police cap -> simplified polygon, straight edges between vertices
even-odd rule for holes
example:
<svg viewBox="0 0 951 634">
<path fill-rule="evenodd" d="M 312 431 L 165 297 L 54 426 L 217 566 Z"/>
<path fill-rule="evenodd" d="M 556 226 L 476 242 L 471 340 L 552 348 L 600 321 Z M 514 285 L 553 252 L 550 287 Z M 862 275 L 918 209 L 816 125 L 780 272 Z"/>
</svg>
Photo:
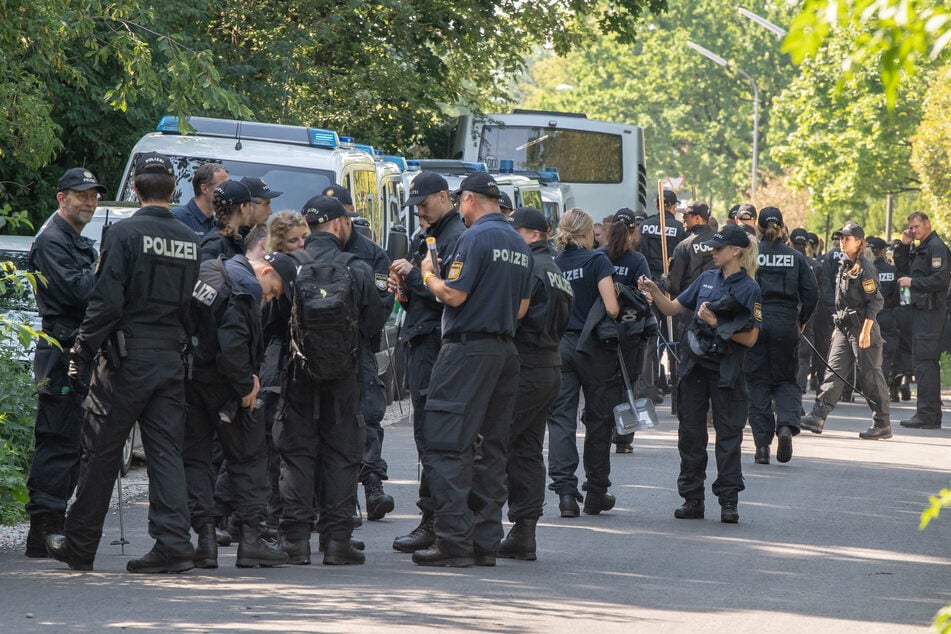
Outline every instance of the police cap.
<svg viewBox="0 0 951 634">
<path fill-rule="evenodd" d="M 284 295 L 289 299 L 293 299 L 294 286 L 297 275 L 297 268 L 295 260 L 290 256 L 281 252 L 271 252 L 264 255 L 264 259 L 278 274 L 282 279 Z"/>
<path fill-rule="evenodd" d="M 335 198 L 343 205 L 353 205 L 352 195 L 349 189 L 341 185 L 334 183 L 324 190 L 323 195 Z"/>
<path fill-rule="evenodd" d="M 81 167 L 68 169 L 59 180 L 57 184 L 57 191 L 60 192 L 68 190 L 84 191 L 90 189 L 96 189 L 99 193 L 104 195 L 106 191 L 105 186 L 99 183 L 91 171 Z"/>
<path fill-rule="evenodd" d="M 318 195 L 310 198 L 303 207 L 301 213 L 310 225 L 321 224 L 340 217 L 347 216 L 351 218 L 355 218 L 359 215 L 346 210 L 341 202 L 334 197 L 322 195 Z"/>
<path fill-rule="evenodd" d="M 174 171 L 173 166 L 169 158 L 165 155 L 154 152 L 149 152 L 139 156 L 135 164 L 134 172 L 134 176 L 146 174 L 160 174 L 173 175 Z"/>
<path fill-rule="evenodd" d="M 548 221 L 542 213 L 537 209 L 533 207 L 519 207 L 508 219 L 514 229 L 525 228 L 532 230 L 537 230 L 546 235 L 550 228 Z"/>
<path fill-rule="evenodd" d="M 449 187 L 446 179 L 442 176 L 433 172 L 427 171 L 423 171 L 413 178 L 410 186 L 409 197 L 404 204 L 404 207 L 417 205 L 431 195 L 441 191 L 448 191 Z"/>
<path fill-rule="evenodd" d="M 847 221 L 842 229 L 835 231 L 832 238 L 840 238 L 846 236 L 855 237 L 863 240 L 865 236 L 864 230 L 856 221 Z"/>
<path fill-rule="evenodd" d="M 794 244 L 801 245 L 805 245 L 808 241 L 808 234 L 807 230 L 799 226 L 790 233 L 790 239 Z"/>
<path fill-rule="evenodd" d="M 745 248 L 750 245 L 750 238 L 747 232 L 740 226 L 733 224 L 728 224 L 723 227 L 710 239 L 702 243 L 706 246 L 713 248 L 718 248 L 726 246 L 735 246 Z"/>
<path fill-rule="evenodd" d="M 262 199 L 272 199 L 281 196 L 284 192 L 271 190 L 269 186 L 262 179 L 254 177 L 244 177 L 239 181 L 248 188 L 253 199 L 259 200 Z"/>
<path fill-rule="evenodd" d="M 501 195 L 498 185 L 494 178 L 490 174 L 483 172 L 473 172 L 466 176 L 460 184 L 459 188 L 452 193 L 453 196 L 459 196 L 463 191 L 467 191 L 482 195 L 490 198 L 499 199 Z"/>
</svg>

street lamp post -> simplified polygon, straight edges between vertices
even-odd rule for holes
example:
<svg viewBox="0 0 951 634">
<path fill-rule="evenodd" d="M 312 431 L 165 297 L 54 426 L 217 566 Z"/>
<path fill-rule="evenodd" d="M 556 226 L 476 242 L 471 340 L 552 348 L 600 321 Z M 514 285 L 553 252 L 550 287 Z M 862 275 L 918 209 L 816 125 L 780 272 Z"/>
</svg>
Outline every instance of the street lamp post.
<svg viewBox="0 0 951 634">
<path fill-rule="evenodd" d="M 755 193 L 756 187 L 756 180 L 758 164 L 759 108 L 758 86 L 752 76 L 709 50 L 691 41 L 687 41 L 687 46 L 719 65 L 736 72 L 749 81 L 752 87 L 754 102 L 753 127 L 752 158 L 751 183 L 751 193 Z"/>
<path fill-rule="evenodd" d="M 775 34 L 779 38 L 783 38 L 787 35 L 787 31 L 781 27 L 762 17 L 742 7 L 738 7 L 738 12 L 743 16 Z"/>
</svg>

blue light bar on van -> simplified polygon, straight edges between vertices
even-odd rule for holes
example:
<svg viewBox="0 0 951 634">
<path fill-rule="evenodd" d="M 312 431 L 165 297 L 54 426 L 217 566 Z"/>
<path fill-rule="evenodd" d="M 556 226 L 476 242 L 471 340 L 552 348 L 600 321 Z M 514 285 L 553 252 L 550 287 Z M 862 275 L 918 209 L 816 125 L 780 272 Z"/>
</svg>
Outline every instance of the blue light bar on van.
<svg viewBox="0 0 951 634">
<path fill-rule="evenodd" d="M 178 123 L 178 117 L 171 115 L 165 115 L 160 120 L 156 127 L 156 131 L 168 134 L 179 134 Z"/>
<path fill-rule="evenodd" d="M 412 170 L 417 171 L 421 170 L 421 166 L 419 160 L 410 160 L 406 161 L 407 171 Z"/>
<path fill-rule="evenodd" d="M 308 134 L 311 146 L 330 149 L 334 149 L 341 145 L 341 139 L 335 131 L 317 128 L 308 128 Z"/>
<path fill-rule="evenodd" d="M 475 172 L 488 172 L 486 164 L 482 162 L 442 159 L 426 159 L 418 161 L 422 169 L 444 174 L 455 175 L 464 175 Z"/>
<path fill-rule="evenodd" d="M 499 173 L 504 174 L 512 174 L 514 171 L 514 160 L 510 159 L 503 159 L 499 161 Z"/>
<path fill-rule="evenodd" d="M 347 136 L 339 136 L 339 143 L 341 148 L 352 149 L 354 146 L 354 142 L 353 137 Z"/>
<path fill-rule="evenodd" d="M 371 145 L 355 143 L 354 146 L 355 149 L 362 151 L 368 154 L 372 157 L 376 156 L 375 155 L 375 150 Z"/>
<path fill-rule="evenodd" d="M 383 160 L 389 162 L 396 164 L 400 169 L 402 171 L 407 171 L 408 167 L 408 163 L 404 157 L 396 155 L 383 155 Z"/>
</svg>

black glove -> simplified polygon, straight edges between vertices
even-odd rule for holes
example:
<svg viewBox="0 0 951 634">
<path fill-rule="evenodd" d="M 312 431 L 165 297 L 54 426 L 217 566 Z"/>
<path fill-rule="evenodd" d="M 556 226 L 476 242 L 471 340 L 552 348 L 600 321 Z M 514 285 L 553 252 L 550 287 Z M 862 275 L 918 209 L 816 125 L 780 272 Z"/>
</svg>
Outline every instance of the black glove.
<svg viewBox="0 0 951 634">
<path fill-rule="evenodd" d="M 70 388 L 81 397 L 85 397 L 88 393 L 89 389 L 89 385 L 93 370 L 92 357 L 81 343 L 77 342 L 70 351 L 70 359 L 68 371 L 68 377 Z"/>
</svg>

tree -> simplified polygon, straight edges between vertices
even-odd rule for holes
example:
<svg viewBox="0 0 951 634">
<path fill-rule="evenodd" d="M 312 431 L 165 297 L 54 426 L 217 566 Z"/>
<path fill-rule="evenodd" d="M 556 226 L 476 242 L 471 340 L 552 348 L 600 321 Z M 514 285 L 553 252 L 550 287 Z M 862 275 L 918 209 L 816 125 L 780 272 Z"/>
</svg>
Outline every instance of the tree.
<svg viewBox="0 0 951 634">
<path fill-rule="evenodd" d="M 911 162 L 921 182 L 925 201 L 932 218 L 942 229 L 951 229 L 951 178 L 951 96 L 951 64 L 937 71 L 926 94 L 922 119 L 913 139 Z"/>
<path fill-rule="evenodd" d="M 521 102 L 525 107 L 582 112 L 594 118 L 639 125 L 645 127 L 649 180 L 682 174 L 700 198 L 721 208 L 721 215 L 735 202 L 746 199 L 750 186 L 753 104 L 751 87 L 745 79 L 714 64 L 684 45 L 690 39 L 719 54 L 753 76 L 760 86 L 760 164 L 766 170 L 773 167 L 763 143 L 770 125 L 770 102 L 793 76 L 794 68 L 771 33 L 747 23 L 737 14 L 735 2 L 716 0 L 700 4 L 686 0 L 671 0 L 667 14 L 654 17 L 635 45 L 629 47 L 608 35 L 562 57 L 545 52 L 530 66 L 530 75 L 523 81 Z M 786 7 L 776 7 L 767 14 L 775 22 L 788 23 L 793 13 Z"/>
</svg>

